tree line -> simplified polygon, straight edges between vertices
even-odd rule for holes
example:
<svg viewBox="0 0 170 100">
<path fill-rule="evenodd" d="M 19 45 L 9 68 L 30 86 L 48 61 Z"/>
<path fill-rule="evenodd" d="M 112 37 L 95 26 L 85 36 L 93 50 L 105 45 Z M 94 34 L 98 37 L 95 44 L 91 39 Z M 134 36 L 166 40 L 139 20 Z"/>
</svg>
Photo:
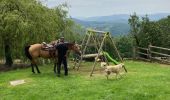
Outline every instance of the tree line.
<svg viewBox="0 0 170 100">
<path fill-rule="evenodd" d="M 117 37 L 117 45 L 119 49 L 122 54 L 123 57 L 132 57 L 133 55 L 133 48 L 137 46 L 141 47 L 148 48 L 149 43 L 150 44 L 161 47 L 170 48 L 170 16 L 168 16 L 165 18 L 161 19 L 157 21 L 152 21 L 148 18 L 147 14 L 146 16 L 141 18 L 135 13 L 132 15 L 130 15 L 128 22 L 130 26 L 130 31 L 128 35 Z"/>
<path fill-rule="evenodd" d="M 133 56 L 133 48 L 137 47 L 137 46 L 141 47 L 148 48 L 149 43 L 150 44 L 161 47 L 170 48 L 170 16 L 168 16 L 165 18 L 161 19 L 157 21 L 152 21 L 148 18 L 147 14 L 146 16 L 141 18 L 135 13 L 131 15 L 128 21 L 129 25 L 130 25 L 130 29 L 129 34 L 125 35 L 123 35 L 117 36 L 113 38 L 116 43 L 116 45 L 121 54 L 122 57 L 125 58 L 132 58 Z M 117 58 L 116 54 L 112 45 L 110 45 L 109 40 L 105 49 L 110 55 L 111 53 L 112 57 Z M 162 52 L 166 52 L 167 53 L 166 51 L 162 51 Z"/>
<path fill-rule="evenodd" d="M 78 36 L 79 34 L 75 32 L 77 27 L 74 23 L 69 17 L 68 19 L 68 10 L 67 12 L 68 7 L 67 4 L 63 4 L 51 9 L 43 5 L 40 1 L 36 0 L 0 0 L 0 52 L 0 59 L 5 59 L 5 64 L 9 66 L 13 65 L 13 59 L 23 59 L 25 58 L 24 51 L 24 46 L 36 43 L 40 43 L 44 41 L 49 42 L 57 39 L 61 36 L 65 36 L 67 40 L 73 40 L 78 38 L 74 36 Z"/>
</svg>

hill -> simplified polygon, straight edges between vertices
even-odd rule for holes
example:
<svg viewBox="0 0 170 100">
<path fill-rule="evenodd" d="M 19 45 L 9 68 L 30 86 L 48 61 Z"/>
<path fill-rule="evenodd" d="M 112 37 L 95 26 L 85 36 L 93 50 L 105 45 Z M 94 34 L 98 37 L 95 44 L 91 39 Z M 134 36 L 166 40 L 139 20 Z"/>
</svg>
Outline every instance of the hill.
<svg viewBox="0 0 170 100">
<path fill-rule="evenodd" d="M 107 31 L 111 32 L 113 36 L 114 35 L 128 34 L 129 32 L 130 26 L 128 24 L 128 20 L 130 16 L 131 15 L 125 14 L 116 14 L 118 15 L 102 16 L 91 17 L 85 18 L 73 18 L 74 21 L 79 24 L 83 26 L 85 27 L 83 28 L 93 28 L 98 30 Z M 155 21 L 160 20 L 162 18 L 167 17 L 170 13 L 159 13 L 155 14 L 151 14 L 147 16 L 151 19 L 149 20 Z M 140 17 L 144 17 L 146 15 L 139 15 Z"/>
</svg>

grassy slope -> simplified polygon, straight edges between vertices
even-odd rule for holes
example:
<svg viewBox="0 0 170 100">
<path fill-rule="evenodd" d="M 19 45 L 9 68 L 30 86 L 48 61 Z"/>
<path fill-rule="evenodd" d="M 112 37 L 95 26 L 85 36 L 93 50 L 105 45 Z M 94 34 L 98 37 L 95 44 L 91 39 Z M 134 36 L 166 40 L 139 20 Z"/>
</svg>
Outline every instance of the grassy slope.
<svg viewBox="0 0 170 100">
<path fill-rule="evenodd" d="M 125 63 L 129 71 L 122 79 L 116 80 L 113 74 L 108 81 L 102 73 L 98 72 L 93 77 L 89 77 L 89 73 L 91 69 L 92 63 L 85 63 L 81 66 L 83 66 L 79 72 L 71 70 L 68 77 L 62 76 L 59 78 L 54 76 L 53 71 L 53 67 L 48 65 L 40 67 L 42 74 L 32 74 L 30 69 L 18 70 L 7 72 L 0 73 L 0 100 L 48 100 L 46 99 L 53 100 L 104 100 L 102 99 L 109 100 L 147 100 L 170 100 L 170 67 L 167 65 L 161 65 L 159 64 L 142 62 L 126 61 Z M 9 81 L 18 79 L 25 79 L 27 83 L 21 85 L 15 86 L 10 86 Z"/>
</svg>

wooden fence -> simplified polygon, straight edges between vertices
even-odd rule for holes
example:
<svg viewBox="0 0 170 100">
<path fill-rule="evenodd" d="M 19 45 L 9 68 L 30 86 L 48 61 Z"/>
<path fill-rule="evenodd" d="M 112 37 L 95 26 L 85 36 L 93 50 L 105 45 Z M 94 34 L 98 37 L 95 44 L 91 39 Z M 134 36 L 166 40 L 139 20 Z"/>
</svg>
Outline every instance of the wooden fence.
<svg viewBox="0 0 170 100">
<path fill-rule="evenodd" d="M 136 59 L 140 59 L 148 61 L 158 61 L 162 63 L 165 63 L 170 64 L 170 49 L 169 48 L 165 48 L 156 46 L 149 45 L 148 48 L 138 47 L 134 48 L 137 49 L 135 51 L 135 55 Z"/>
</svg>

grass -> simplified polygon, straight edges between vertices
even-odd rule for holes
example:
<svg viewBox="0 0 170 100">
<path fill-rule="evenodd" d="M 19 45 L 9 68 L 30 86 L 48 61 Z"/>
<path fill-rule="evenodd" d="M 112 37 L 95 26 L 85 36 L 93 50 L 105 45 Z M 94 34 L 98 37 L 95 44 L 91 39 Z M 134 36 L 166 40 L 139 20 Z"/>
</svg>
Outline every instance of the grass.
<svg viewBox="0 0 170 100">
<path fill-rule="evenodd" d="M 113 74 L 108 81 L 102 72 L 96 70 L 94 76 L 89 78 L 89 74 L 91 70 L 92 63 L 83 63 L 79 71 L 70 70 L 67 77 L 63 75 L 59 77 L 54 76 L 53 69 L 53 65 L 45 65 L 40 67 L 41 74 L 31 74 L 31 68 L 6 72 L 0 72 L 0 100 L 170 100 L 170 66 L 166 65 L 156 64 L 158 63 L 152 63 L 133 61 L 126 61 L 125 63 L 129 72 L 123 76 L 123 78 L 117 80 Z M 24 79 L 27 83 L 20 85 L 16 86 L 12 86 L 8 83 L 13 80 L 17 80 L 20 79 Z"/>
</svg>

